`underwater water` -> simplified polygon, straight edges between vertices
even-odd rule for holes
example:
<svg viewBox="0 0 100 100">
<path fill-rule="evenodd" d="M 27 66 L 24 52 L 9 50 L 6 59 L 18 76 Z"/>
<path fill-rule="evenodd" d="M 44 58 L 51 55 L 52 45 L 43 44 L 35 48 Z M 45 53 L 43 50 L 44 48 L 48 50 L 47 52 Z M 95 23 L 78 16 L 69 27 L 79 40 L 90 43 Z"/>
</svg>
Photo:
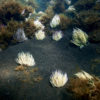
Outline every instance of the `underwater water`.
<svg viewBox="0 0 100 100">
<path fill-rule="evenodd" d="M 0 59 L 0 100 L 59 100 L 100 100 L 100 67 L 99 69 L 100 63 L 100 4 L 99 0 L 41 0 L 0 0 Z"/>
</svg>

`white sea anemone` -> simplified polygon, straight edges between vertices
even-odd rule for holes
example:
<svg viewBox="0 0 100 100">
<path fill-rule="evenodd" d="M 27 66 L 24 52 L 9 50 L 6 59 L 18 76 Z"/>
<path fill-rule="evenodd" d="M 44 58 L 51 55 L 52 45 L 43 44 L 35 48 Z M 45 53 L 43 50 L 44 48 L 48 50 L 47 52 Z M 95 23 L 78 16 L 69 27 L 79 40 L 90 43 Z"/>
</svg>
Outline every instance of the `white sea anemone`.
<svg viewBox="0 0 100 100">
<path fill-rule="evenodd" d="M 22 42 L 28 39 L 25 34 L 24 30 L 20 28 L 18 28 L 16 32 L 13 36 L 14 40 L 19 41 L 17 42 Z"/>
<path fill-rule="evenodd" d="M 25 18 L 25 22 L 28 22 L 29 18 Z"/>
<path fill-rule="evenodd" d="M 84 71 L 82 71 L 75 74 L 75 76 L 76 76 L 80 79 L 85 80 L 89 80 L 93 79 L 93 76 L 92 76 L 88 73 Z"/>
<path fill-rule="evenodd" d="M 50 24 L 51 27 L 54 28 L 60 24 L 60 19 L 59 15 L 56 14 L 51 21 Z"/>
<path fill-rule="evenodd" d="M 51 83 L 53 87 L 63 87 L 66 83 L 68 80 L 67 74 L 65 73 L 64 75 L 60 70 L 56 70 L 55 73 L 54 71 L 50 77 L 50 83 Z"/>
<path fill-rule="evenodd" d="M 27 53 L 21 52 L 22 53 L 18 53 L 18 57 L 16 58 L 16 62 L 21 65 L 30 66 L 34 66 L 35 65 L 35 61 L 32 55 L 28 52 Z"/>
<path fill-rule="evenodd" d="M 25 8 L 21 13 L 22 16 L 25 12 Z"/>
<path fill-rule="evenodd" d="M 69 6 L 71 4 L 71 0 L 65 0 L 65 1 Z"/>
<path fill-rule="evenodd" d="M 39 11 L 38 14 L 39 16 L 43 16 L 47 14 L 46 13 L 42 11 Z"/>
<path fill-rule="evenodd" d="M 39 40 L 43 40 L 45 37 L 45 32 L 42 30 L 38 30 L 35 34 L 36 39 Z"/>
<path fill-rule="evenodd" d="M 54 6 L 56 3 L 56 1 L 54 0 L 50 0 L 49 4 L 52 6 Z"/>
<path fill-rule="evenodd" d="M 56 41 L 59 41 L 63 36 L 62 31 L 57 31 L 52 35 L 52 39 Z"/>
<path fill-rule="evenodd" d="M 39 20 L 35 20 L 34 23 L 35 27 L 38 29 L 39 29 L 43 30 L 45 27 Z"/>
<path fill-rule="evenodd" d="M 67 10 L 65 11 L 70 12 L 71 12 L 76 10 L 74 6 L 69 6 Z"/>
<path fill-rule="evenodd" d="M 37 13 L 37 17 L 35 17 L 39 20 L 40 20 L 44 17 L 42 16 L 46 16 L 48 15 L 44 12 L 40 11 Z"/>
<path fill-rule="evenodd" d="M 87 45 L 88 40 L 88 36 L 85 32 L 78 28 L 77 28 L 73 30 L 72 41 L 71 42 L 76 45 L 80 47 L 81 48 L 82 48 L 86 45 Z"/>
</svg>

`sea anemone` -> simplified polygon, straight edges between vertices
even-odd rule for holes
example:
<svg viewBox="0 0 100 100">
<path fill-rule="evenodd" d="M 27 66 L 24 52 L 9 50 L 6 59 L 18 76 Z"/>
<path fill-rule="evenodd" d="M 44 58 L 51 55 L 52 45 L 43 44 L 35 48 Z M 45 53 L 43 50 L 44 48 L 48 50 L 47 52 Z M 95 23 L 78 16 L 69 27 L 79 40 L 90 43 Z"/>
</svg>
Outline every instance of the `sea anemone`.
<svg viewBox="0 0 100 100">
<path fill-rule="evenodd" d="M 57 1 L 51 0 L 50 0 L 49 4 L 52 6 L 55 6 L 56 2 Z"/>
<path fill-rule="evenodd" d="M 50 25 L 53 29 L 54 28 L 60 24 L 60 19 L 59 15 L 56 14 L 52 19 L 50 23 Z"/>
<path fill-rule="evenodd" d="M 74 29 L 73 32 L 72 39 L 74 39 L 70 41 L 77 46 L 80 46 L 78 47 L 82 48 L 86 45 L 87 45 L 88 40 L 88 36 L 85 32 L 78 28 Z"/>
<path fill-rule="evenodd" d="M 38 30 L 35 34 L 36 39 L 39 40 L 43 40 L 45 37 L 45 32 L 42 30 Z"/>
<path fill-rule="evenodd" d="M 69 6 L 66 11 L 68 12 L 72 12 L 76 10 L 74 6 Z"/>
<path fill-rule="evenodd" d="M 23 29 L 19 28 L 18 27 L 17 31 L 13 36 L 14 39 L 19 42 L 23 42 L 23 41 L 27 40 L 27 36 L 26 38 L 25 33 Z"/>
<path fill-rule="evenodd" d="M 55 73 L 54 71 L 50 77 L 50 83 L 51 83 L 53 87 L 63 87 L 66 83 L 68 80 L 67 74 L 65 72 L 65 74 L 60 71 L 61 70 L 56 70 Z"/>
<path fill-rule="evenodd" d="M 27 53 L 21 52 L 22 53 L 18 53 L 18 58 L 17 56 L 16 62 L 21 65 L 30 66 L 34 66 L 35 65 L 35 61 L 32 55 L 28 52 Z"/>
<path fill-rule="evenodd" d="M 68 4 L 66 5 L 70 5 L 71 4 L 71 0 L 66 0 L 64 1 Z"/>
<path fill-rule="evenodd" d="M 92 76 L 88 73 L 84 71 L 83 71 L 76 73 L 75 76 L 82 80 L 89 80 L 93 79 L 93 76 Z"/>
<path fill-rule="evenodd" d="M 44 12 L 42 11 L 37 12 L 35 11 L 33 15 L 34 17 L 34 19 L 38 20 L 39 22 L 42 16 L 48 15 Z M 41 23 L 42 22 L 40 22 L 40 23 Z"/>
<path fill-rule="evenodd" d="M 39 11 L 38 14 L 39 16 L 43 16 L 47 14 L 46 13 L 42 11 Z"/>
<path fill-rule="evenodd" d="M 39 20 L 35 20 L 34 23 L 35 27 L 38 29 L 39 29 L 43 30 L 45 27 Z"/>
<path fill-rule="evenodd" d="M 52 39 L 56 41 L 59 41 L 63 36 L 62 31 L 54 31 L 56 32 L 52 35 Z"/>
</svg>

